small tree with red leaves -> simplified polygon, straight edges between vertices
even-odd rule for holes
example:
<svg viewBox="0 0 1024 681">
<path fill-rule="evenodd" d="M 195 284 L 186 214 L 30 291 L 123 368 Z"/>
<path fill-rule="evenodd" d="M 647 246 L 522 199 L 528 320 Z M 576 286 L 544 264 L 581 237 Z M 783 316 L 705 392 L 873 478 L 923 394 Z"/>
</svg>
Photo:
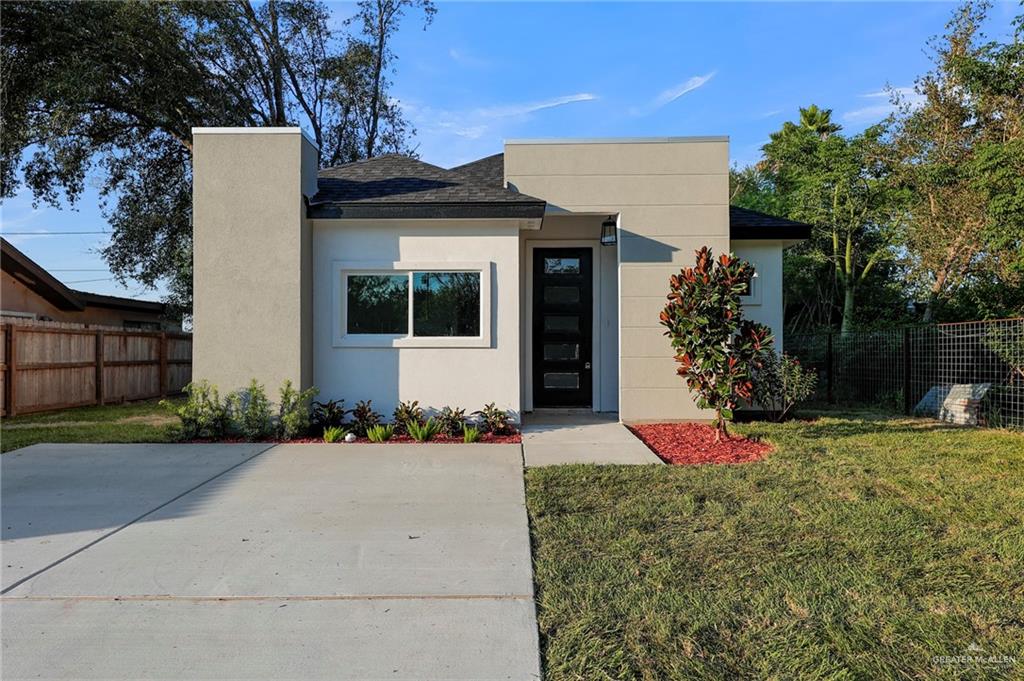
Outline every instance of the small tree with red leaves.
<svg viewBox="0 0 1024 681">
<path fill-rule="evenodd" d="M 739 399 L 751 399 L 753 372 L 760 364 L 760 354 L 773 340 L 768 327 L 742 318 L 741 296 L 749 289 L 754 273 L 752 265 L 731 255 L 723 255 L 715 262 L 710 248 L 702 247 L 696 254 L 696 265 L 670 277 L 670 292 L 660 320 L 676 352 L 675 360 L 680 364 L 677 371 L 697 397 L 696 402 L 701 409 L 715 409 L 716 441 L 728 436 L 726 423 L 731 420 Z"/>
</svg>

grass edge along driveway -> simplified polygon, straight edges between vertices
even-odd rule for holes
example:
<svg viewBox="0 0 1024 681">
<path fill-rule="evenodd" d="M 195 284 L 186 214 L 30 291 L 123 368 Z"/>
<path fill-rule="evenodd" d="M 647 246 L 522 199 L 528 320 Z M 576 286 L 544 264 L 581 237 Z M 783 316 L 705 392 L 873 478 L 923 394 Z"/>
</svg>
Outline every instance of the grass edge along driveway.
<svg viewBox="0 0 1024 681">
<path fill-rule="evenodd" d="M 158 443 L 174 441 L 174 428 L 181 422 L 170 408 L 160 405 L 157 399 L 123 404 L 84 407 L 4 418 L 0 424 L 0 451 L 7 452 L 37 443 Z M 172 402 L 179 402 L 184 398 L 172 398 Z"/>
<path fill-rule="evenodd" d="M 528 469 L 526 477 L 542 648 L 547 679 L 838 679 L 1023 678 L 1024 666 L 1024 434 L 957 428 L 926 421 L 823 417 L 817 421 L 739 426 L 742 433 L 769 438 L 778 448 L 762 462 L 729 466 L 601 467 L 573 466 Z M 971 645 L 974 655 L 1011 656 L 1017 661 L 985 668 L 942 661 L 941 656 L 960 656 Z"/>
</svg>

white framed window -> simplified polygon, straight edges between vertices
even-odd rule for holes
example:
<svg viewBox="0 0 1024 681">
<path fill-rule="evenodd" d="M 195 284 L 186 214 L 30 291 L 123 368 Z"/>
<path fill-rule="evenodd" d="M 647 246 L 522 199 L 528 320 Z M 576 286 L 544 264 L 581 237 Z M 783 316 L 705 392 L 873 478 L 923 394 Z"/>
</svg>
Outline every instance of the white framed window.
<svg viewBox="0 0 1024 681">
<path fill-rule="evenodd" d="M 741 295 L 741 303 L 746 306 L 753 306 L 761 304 L 761 289 L 759 276 L 757 272 L 755 271 L 746 293 Z"/>
<path fill-rule="evenodd" d="M 335 290 L 333 307 L 335 315 L 333 345 L 337 347 L 486 347 L 490 345 L 491 263 L 442 262 L 438 263 L 399 262 L 387 263 L 339 261 L 334 263 Z"/>
</svg>

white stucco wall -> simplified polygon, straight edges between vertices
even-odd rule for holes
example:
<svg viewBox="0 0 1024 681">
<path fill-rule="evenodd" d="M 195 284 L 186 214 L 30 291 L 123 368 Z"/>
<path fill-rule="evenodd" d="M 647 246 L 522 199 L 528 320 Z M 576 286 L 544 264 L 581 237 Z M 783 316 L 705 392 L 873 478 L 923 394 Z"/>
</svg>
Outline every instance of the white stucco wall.
<svg viewBox="0 0 1024 681">
<path fill-rule="evenodd" d="M 772 329 L 776 351 L 781 351 L 783 347 L 783 324 L 784 314 L 782 294 L 782 263 L 783 243 L 779 241 L 733 241 L 732 246 L 734 254 L 753 265 L 756 273 L 754 294 L 751 300 L 744 304 L 744 315 L 751 320 L 765 324 Z"/>
<path fill-rule="evenodd" d="M 520 409 L 519 260 L 519 233 L 517 220 L 383 221 L 313 220 L 313 380 L 320 390 L 320 399 L 344 399 L 350 408 L 357 400 L 372 399 L 376 410 L 389 416 L 398 401 L 418 400 L 423 408 L 461 407 L 471 412 L 490 402 L 518 413 Z M 335 328 L 341 308 L 335 292 L 336 262 L 374 262 L 429 263 L 490 263 L 490 311 L 482 317 L 482 324 L 490 324 L 490 344 L 486 347 L 336 347 Z"/>
</svg>

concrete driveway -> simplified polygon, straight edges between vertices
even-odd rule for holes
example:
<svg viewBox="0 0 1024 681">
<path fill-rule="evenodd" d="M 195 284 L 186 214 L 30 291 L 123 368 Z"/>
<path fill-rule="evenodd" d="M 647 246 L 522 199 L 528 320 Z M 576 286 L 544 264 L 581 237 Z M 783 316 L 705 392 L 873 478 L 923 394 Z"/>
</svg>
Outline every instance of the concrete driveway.
<svg viewBox="0 0 1024 681">
<path fill-rule="evenodd" d="M 165 678 L 536 679 L 540 674 L 520 446 L 487 445 L 37 445 L 2 456 L 3 566 L 3 678 Z"/>
</svg>

